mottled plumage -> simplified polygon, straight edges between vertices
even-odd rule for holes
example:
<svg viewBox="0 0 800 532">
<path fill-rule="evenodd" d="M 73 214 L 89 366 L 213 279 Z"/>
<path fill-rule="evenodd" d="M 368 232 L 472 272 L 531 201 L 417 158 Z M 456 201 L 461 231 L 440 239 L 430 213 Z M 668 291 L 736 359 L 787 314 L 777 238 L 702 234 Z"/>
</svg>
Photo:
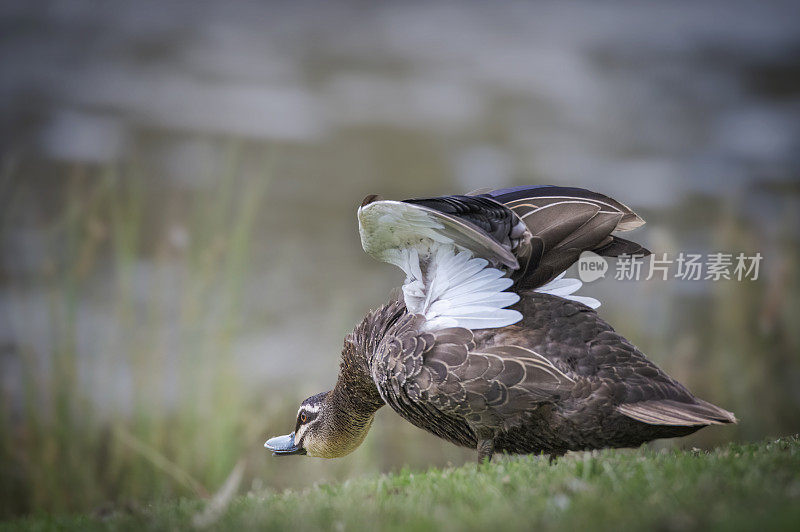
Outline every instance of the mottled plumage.
<svg viewBox="0 0 800 532">
<path fill-rule="evenodd" d="M 601 194 L 567 187 L 519 187 L 475 195 L 388 202 L 369 196 L 358 211 L 363 248 L 373 256 L 399 266 L 408 274 L 402 293 L 366 317 L 345 340 L 338 382 L 332 391 L 308 399 L 299 410 L 295 433 L 266 442 L 275 453 L 335 457 L 351 452 L 364 438 L 376 410 L 385 404 L 411 423 L 457 445 L 475 448 L 480 459 L 490 458 L 493 452 L 562 454 L 570 450 L 637 446 L 652 439 L 687 435 L 706 425 L 736 422 L 732 413 L 694 397 L 686 388 L 663 372 L 584 303 L 593 299 L 572 295 L 579 281 L 556 278 L 587 249 L 606 256 L 648 252 L 639 245 L 610 233 L 636 228 L 645 222 L 627 207 Z"/>
</svg>

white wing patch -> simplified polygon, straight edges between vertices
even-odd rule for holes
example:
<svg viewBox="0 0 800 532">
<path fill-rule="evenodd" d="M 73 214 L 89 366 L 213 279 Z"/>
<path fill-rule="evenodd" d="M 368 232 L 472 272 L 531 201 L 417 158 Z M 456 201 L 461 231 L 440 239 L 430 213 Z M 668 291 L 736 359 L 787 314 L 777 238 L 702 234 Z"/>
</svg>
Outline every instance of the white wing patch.
<svg viewBox="0 0 800 532">
<path fill-rule="evenodd" d="M 566 272 L 562 272 L 558 277 L 536 289 L 534 291 L 548 294 L 560 297 L 581 303 L 593 309 L 598 308 L 602 303 L 597 299 L 585 296 L 573 295 L 584 284 L 579 279 L 563 278 Z"/>
<path fill-rule="evenodd" d="M 487 260 L 473 256 L 472 252 L 458 245 L 445 233 L 448 229 L 437 217 L 436 213 L 406 203 L 391 201 L 378 201 L 360 208 L 358 212 L 359 228 L 363 249 L 373 257 L 400 267 L 407 274 L 403 289 L 404 299 L 409 312 L 426 316 L 425 330 L 435 330 L 448 327 L 462 327 L 472 329 L 504 327 L 522 320 L 521 312 L 504 308 L 519 301 L 519 295 L 506 291 L 513 283 L 502 270 L 490 266 Z"/>
<path fill-rule="evenodd" d="M 424 315 L 426 319 L 424 330 L 436 330 L 449 327 L 460 327 L 475 329 L 503 327 L 521 321 L 522 315 L 517 311 L 504 308 L 519 301 L 519 295 L 504 291 L 514 283 L 501 270 L 490 267 L 485 259 L 475 258 L 467 251 L 456 251 L 454 245 L 439 245 L 430 249 L 429 257 L 420 260 L 418 249 L 414 247 L 401 250 L 405 260 L 401 267 L 407 273 L 403 291 L 406 306 L 410 312 Z"/>
</svg>

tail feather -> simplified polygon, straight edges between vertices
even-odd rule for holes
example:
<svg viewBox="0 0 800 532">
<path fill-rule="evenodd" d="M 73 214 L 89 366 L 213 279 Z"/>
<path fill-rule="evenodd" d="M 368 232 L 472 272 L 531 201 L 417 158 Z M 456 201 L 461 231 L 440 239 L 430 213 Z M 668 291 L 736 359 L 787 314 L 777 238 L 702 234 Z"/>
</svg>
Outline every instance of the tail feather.
<svg viewBox="0 0 800 532">
<path fill-rule="evenodd" d="M 738 422 L 734 414 L 705 401 L 698 399 L 693 403 L 688 403 L 672 400 L 654 400 L 618 405 L 617 410 L 624 415 L 641 422 L 654 425 L 689 426 L 726 424 Z"/>
</svg>

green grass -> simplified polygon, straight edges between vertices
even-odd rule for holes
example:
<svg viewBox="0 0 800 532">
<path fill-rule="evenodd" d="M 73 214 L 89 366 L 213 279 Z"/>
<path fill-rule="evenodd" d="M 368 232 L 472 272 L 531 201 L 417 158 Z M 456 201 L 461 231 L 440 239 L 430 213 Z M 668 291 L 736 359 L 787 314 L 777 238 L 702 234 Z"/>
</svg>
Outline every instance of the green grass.
<svg viewBox="0 0 800 532">
<path fill-rule="evenodd" d="M 129 506 L 90 515 L 57 517 L 35 516 L 6 523 L 2 528 L 30 530 L 115 529 L 169 530 L 196 526 L 200 520 L 206 528 L 224 530 L 342 530 L 365 529 L 412 530 L 620 530 L 639 529 L 768 530 L 795 529 L 800 521 L 800 437 L 796 436 L 753 444 L 730 444 L 707 453 L 699 451 L 614 450 L 569 454 L 551 465 L 543 456 L 500 457 L 487 466 L 468 465 L 456 468 L 432 469 L 426 472 L 401 471 L 397 474 L 348 481 L 341 484 L 323 484 L 301 491 L 255 492 L 231 500 L 216 511 L 209 511 L 201 500 L 163 502 L 147 506 Z"/>
</svg>

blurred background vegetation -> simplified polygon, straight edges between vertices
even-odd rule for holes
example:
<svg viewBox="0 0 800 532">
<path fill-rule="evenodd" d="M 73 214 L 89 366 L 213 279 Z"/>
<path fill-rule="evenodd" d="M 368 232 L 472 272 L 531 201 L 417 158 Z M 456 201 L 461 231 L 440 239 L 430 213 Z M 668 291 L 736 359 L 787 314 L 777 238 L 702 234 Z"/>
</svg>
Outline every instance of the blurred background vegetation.
<svg viewBox="0 0 800 532">
<path fill-rule="evenodd" d="M 110 2 L 33 0 L 0 4 L 0 517 L 36 511 L 86 511 L 109 505 L 214 492 L 235 469 L 243 473 L 239 490 L 295 487 L 400 469 L 462 463 L 474 454 L 428 436 L 384 408 L 363 447 L 343 460 L 275 459 L 261 448 L 267 436 L 290 431 L 299 400 L 333 386 L 343 337 L 366 311 L 381 304 L 402 276 L 362 254 L 356 231 L 355 208 L 369 192 L 397 198 L 464 192 L 480 187 L 554 183 L 600 190 L 634 207 L 649 222 L 634 238 L 656 252 L 760 252 L 764 257 L 758 281 L 597 281 L 581 291 L 605 301 L 600 314 L 697 395 L 736 412 L 741 424 L 655 445 L 706 446 L 796 432 L 800 426 L 800 230 L 800 10 L 795 2 L 540 2 L 393 2 Z"/>
</svg>

